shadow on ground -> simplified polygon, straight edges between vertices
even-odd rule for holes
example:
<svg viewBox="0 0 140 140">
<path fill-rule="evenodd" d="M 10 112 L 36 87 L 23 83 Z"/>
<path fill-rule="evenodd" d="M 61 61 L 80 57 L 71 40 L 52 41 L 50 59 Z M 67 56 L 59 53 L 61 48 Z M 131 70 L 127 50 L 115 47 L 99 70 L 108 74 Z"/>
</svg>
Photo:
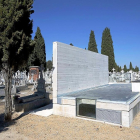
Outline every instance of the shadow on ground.
<svg viewBox="0 0 140 140">
<path fill-rule="evenodd" d="M 0 104 L 0 133 L 4 131 L 7 131 L 11 125 L 15 125 L 17 121 L 18 120 L 23 117 L 27 115 L 32 112 L 37 113 L 35 112 L 48 109 L 52 109 L 53 108 L 52 101 L 51 99 L 51 103 L 49 105 L 48 104 L 46 108 L 46 106 L 36 109 L 26 112 L 22 113 L 21 111 L 21 114 L 16 116 L 16 118 L 14 115 L 14 117 L 11 121 L 7 122 L 4 121 L 4 101 L 3 104 L 1 101 Z"/>
<path fill-rule="evenodd" d="M 0 102 L 0 133 L 3 131 L 7 131 L 9 126 L 15 124 L 15 122 L 14 121 L 6 122 L 4 120 L 4 102 Z"/>
<path fill-rule="evenodd" d="M 21 114 L 17 117 L 8 122 L 4 121 L 4 102 L 0 102 L 0 133 L 4 131 L 7 131 L 11 125 L 15 125 L 17 120 L 28 114 L 29 114 L 29 112 L 23 113 Z"/>
</svg>

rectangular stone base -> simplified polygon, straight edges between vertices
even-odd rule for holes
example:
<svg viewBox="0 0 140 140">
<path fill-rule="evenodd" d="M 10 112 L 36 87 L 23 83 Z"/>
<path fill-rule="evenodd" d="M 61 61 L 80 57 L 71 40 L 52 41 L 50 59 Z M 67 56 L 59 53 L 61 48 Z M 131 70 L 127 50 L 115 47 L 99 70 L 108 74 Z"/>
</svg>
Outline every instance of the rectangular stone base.
<svg viewBox="0 0 140 140">
<path fill-rule="evenodd" d="M 95 116 L 94 120 L 106 123 L 109 123 L 119 125 L 126 127 L 130 127 L 130 126 L 138 112 L 140 112 L 140 96 L 139 94 L 134 98 L 129 101 L 130 102 L 125 103 L 117 102 L 101 101 L 96 100 L 95 109 Z M 67 117 L 78 117 L 77 112 L 79 109 L 78 103 L 76 102 L 76 98 L 61 97 L 58 98 L 54 98 L 53 105 L 53 114 Z M 89 118 L 89 115 L 85 116 L 82 116 Z M 87 112 L 88 110 L 88 105 L 87 107 Z M 90 113 L 89 111 L 88 113 Z M 81 115 L 80 117 L 82 117 Z"/>
<path fill-rule="evenodd" d="M 39 99 L 29 102 L 23 103 L 15 104 L 15 111 L 18 112 L 26 112 L 37 108 L 42 107 L 50 103 L 51 101 L 52 100 L 45 98 L 41 98 L 43 99 Z"/>
</svg>

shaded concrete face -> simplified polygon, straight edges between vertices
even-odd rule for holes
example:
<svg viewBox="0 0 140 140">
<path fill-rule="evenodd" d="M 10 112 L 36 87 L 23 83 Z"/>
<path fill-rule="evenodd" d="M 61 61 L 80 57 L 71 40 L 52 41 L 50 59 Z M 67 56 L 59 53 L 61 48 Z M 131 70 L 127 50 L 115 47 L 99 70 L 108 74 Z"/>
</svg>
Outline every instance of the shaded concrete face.
<svg viewBox="0 0 140 140">
<path fill-rule="evenodd" d="M 53 45 L 53 64 L 54 68 L 53 75 L 53 84 L 54 94 L 56 98 L 58 94 L 59 95 L 69 92 L 85 89 L 102 85 L 108 84 L 108 56 L 102 55 L 98 53 L 93 52 L 76 47 L 62 43 L 58 42 L 54 42 Z"/>
<path fill-rule="evenodd" d="M 96 117 L 96 101 L 94 100 L 85 99 L 77 98 L 76 101 L 76 114 L 77 116 L 81 116 L 93 118 L 95 119 Z"/>
</svg>

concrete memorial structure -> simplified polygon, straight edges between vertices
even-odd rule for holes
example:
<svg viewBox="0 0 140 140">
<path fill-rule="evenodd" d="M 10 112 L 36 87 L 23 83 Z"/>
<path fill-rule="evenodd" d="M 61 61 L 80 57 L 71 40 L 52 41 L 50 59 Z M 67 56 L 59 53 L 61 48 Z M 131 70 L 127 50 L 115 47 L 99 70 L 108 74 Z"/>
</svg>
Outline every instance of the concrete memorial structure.
<svg viewBox="0 0 140 140">
<path fill-rule="evenodd" d="M 54 69 L 53 74 L 53 114 L 58 115 L 69 117 L 85 117 L 99 121 L 120 125 L 127 127 L 129 127 L 137 113 L 140 111 L 140 96 L 139 91 L 135 92 L 132 91 L 132 83 L 124 84 L 108 84 L 108 57 L 104 55 L 79 48 L 73 46 L 58 42 L 53 42 L 53 65 Z"/>
</svg>

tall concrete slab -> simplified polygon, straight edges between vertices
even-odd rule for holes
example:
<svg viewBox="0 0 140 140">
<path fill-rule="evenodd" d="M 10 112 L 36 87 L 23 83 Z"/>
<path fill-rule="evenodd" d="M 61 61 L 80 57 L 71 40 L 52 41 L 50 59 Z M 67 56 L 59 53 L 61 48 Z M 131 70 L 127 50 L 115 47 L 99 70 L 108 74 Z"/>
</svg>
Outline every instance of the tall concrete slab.
<svg viewBox="0 0 140 140">
<path fill-rule="evenodd" d="M 103 85 L 108 84 L 108 56 L 103 55 L 101 54 L 86 50 L 73 46 L 58 42 L 53 42 L 53 65 L 54 69 L 53 74 L 53 96 L 55 99 L 59 95 L 66 94 L 64 93 L 72 92 L 89 88 Z"/>
</svg>

